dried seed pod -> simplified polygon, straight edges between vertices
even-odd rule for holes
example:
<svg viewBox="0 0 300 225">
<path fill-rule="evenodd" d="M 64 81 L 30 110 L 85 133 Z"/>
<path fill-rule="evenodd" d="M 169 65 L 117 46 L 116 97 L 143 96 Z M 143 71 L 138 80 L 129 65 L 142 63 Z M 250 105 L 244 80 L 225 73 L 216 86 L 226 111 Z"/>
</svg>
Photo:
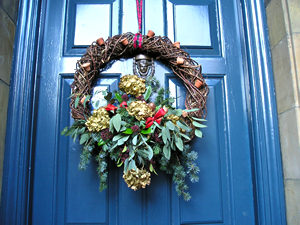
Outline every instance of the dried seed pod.
<svg viewBox="0 0 300 225">
<path fill-rule="evenodd" d="M 91 69 L 91 66 L 90 68 L 91 63 L 88 62 L 81 65 L 82 69 L 83 67 L 88 73 Z"/>
<path fill-rule="evenodd" d="M 181 65 L 184 64 L 184 59 L 180 57 L 177 57 L 177 62 L 176 60 L 177 65 Z"/>
<path fill-rule="evenodd" d="M 127 38 L 125 36 L 125 38 L 121 40 L 121 42 L 123 46 L 127 46 L 128 44 L 129 43 Z"/>
<path fill-rule="evenodd" d="M 188 116 L 188 113 L 187 112 L 183 110 L 182 113 L 182 115 L 184 118 Z"/>
<path fill-rule="evenodd" d="M 147 36 L 150 37 L 156 36 L 155 35 L 155 34 L 152 30 L 148 30 Z"/>
<path fill-rule="evenodd" d="M 174 42 L 173 44 L 175 47 L 180 48 L 180 42 Z"/>
<path fill-rule="evenodd" d="M 104 39 L 101 37 L 96 40 L 98 41 L 96 41 L 99 46 L 105 45 L 104 44 Z"/>
<path fill-rule="evenodd" d="M 203 85 L 203 82 L 198 79 L 195 81 L 195 85 L 198 89 L 199 88 Z"/>
<path fill-rule="evenodd" d="M 86 98 L 86 96 L 85 96 L 81 98 L 80 103 L 83 104 Z"/>
</svg>

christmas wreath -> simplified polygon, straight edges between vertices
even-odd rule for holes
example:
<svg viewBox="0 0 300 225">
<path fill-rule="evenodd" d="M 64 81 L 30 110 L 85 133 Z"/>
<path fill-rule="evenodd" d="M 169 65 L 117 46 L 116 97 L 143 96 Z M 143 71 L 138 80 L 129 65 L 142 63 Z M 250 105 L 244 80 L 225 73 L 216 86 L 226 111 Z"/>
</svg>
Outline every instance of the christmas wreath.
<svg viewBox="0 0 300 225">
<path fill-rule="evenodd" d="M 79 167 L 84 170 L 93 156 L 98 164 L 97 172 L 100 178 L 100 190 L 107 188 L 107 180 L 109 172 L 107 168 L 109 159 L 119 167 L 123 167 L 123 177 L 128 186 L 135 191 L 150 184 L 151 173 L 157 174 L 158 169 L 172 175 L 178 194 L 183 196 L 185 200 L 191 199 L 185 179 L 189 178 L 191 182 L 197 182 L 199 169 L 195 163 L 198 154 L 191 149 L 190 141 L 196 136 L 202 137 L 201 129 L 205 127 L 203 123 L 206 113 L 206 101 L 208 93 L 208 88 L 201 73 L 201 67 L 190 57 L 188 53 L 181 49 L 178 42 L 172 43 L 167 37 L 155 36 L 151 30 L 147 35 L 127 33 L 111 37 L 104 41 L 102 37 L 89 46 L 86 52 L 77 63 L 74 79 L 70 104 L 71 112 L 74 122 L 71 127 L 67 127 L 62 131 L 63 135 L 71 136 L 75 139 L 79 136 L 79 143 L 83 146 Z M 89 103 L 94 80 L 116 60 L 131 58 L 140 53 L 146 54 L 168 66 L 183 82 L 187 90 L 185 104 L 186 109 L 177 109 L 173 107 L 173 99 L 167 96 L 164 89 L 160 87 L 155 77 L 148 77 L 144 79 L 136 75 L 126 75 L 120 78 L 119 90 L 115 92 L 105 92 L 106 105 L 92 110 Z"/>
</svg>

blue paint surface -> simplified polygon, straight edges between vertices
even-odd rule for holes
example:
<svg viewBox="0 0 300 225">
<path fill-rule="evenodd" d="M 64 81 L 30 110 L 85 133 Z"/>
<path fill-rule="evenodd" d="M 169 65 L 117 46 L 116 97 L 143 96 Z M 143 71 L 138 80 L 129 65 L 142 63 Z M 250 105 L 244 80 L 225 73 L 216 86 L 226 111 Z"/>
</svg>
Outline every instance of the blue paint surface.
<svg viewBox="0 0 300 225">
<path fill-rule="evenodd" d="M 110 31 L 113 35 L 124 31 L 125 27 L 135 27 L 127 15 L 121 16 L 125 7 L 133 16 L 135 12 L 135 5 L 126 1 L 71 0 L 67 1 L 53 0 L 41 4 L 43 28 L 38 42 L 29 26 L 38 20 L 39 10 L 22 1 L 23 12 L 19 26 L 17 61 L 22 62 L 22 41 L 30 40 L 34 46 L 37 42 L 37 56 L 31 52 L 31 46 L 24 45 L 30 57 L 23 60 L 28 64 L 22 64 L 14 71 L 18 75 L 25 71 L 23 76 L 15 76 L 12 82 L 12 87 L 24 93 L 25 102 L 19 94 L 11 94 L 14 104 L 22 105 L 25 110 L 19 112 L 17 107 L 10 106 L 11 117 L 9 119 L 6 158 L 3 187 L 1 215 L 1 224 L 70 224 L 75 225 L 87 224 L 148 225 L 189 224 L 259 224 L 285 224 L 284 205 L 278 145 L 278 131 L 264 139 L 261 134 L 265 129 L 264 125 L 275 128 L 278 122 L 272 116 L 268 119 L 260 113 L 265 110 L 276 116 L 276 109 L 268 107 L 268 103 L 274 101 L 274 96 L 266 100 L 267 93 L 272 93 L 272 76 L 263 83 L 266 94 L 257 93 L 253 88 L 249 92 L 248 79 L 253 82 L 252 87 L 260 86 L 255 78 L 260 71 L 252 74 L 245 65 L 246 56 L 250 58 L 249 67 L 253 71 L 265 66 L 261 61 L 258 67 L 252 55 L 254 50 L 249 43 L 247 50 L 243 43 L 259 39 L 257 50 L 263 49 L 265 37 L 252 35 L 253 23 L 241 27 L 239 20 L 241 15 L 245 16 L 244 21 L 248 22 L 249 16 L 258 6 L 251 1 L 247 1 L 241 10 L 235 1 L 225 2 L 209 0 L 201 1 L 201 8 L 198 1 L 171 1 L 155 0 L 153 5 L 148 4 L 144 12 L 147 16 L 153 9 L 162 9 L 156 12 L 159 18 L 165 19 L 160 23 L 155 23 L 148 29 L 158 30 L 172 39 L 176 37 L 176 14 L 174 8 L 186 7 L 190 10 L 208 9 L 208 24 L 203 24 L 204 28 L 209 26 L 211 45 L 197 39 L 190 40 L 181 34 L 181 42 L 192 44 L 184 46 L 203 67 L 203 71 L 211 90 L 208 102 L 208 127 L 204 132 L 204 139 L 193 141 L 193 147 L 199 154 L 198 164 L 201 170 L 199 183 L 190 185 L 193 198 L 187 203 L 178 198 L 171 181 L 170 177 L 160 172 L 158 176 L 153 175 L 151 186 L 144 190 L 134 192 L 127 187 L 122 178 L 122 171 L 111 165 L 109 180 L 109 189 L 103 192 L 98 192 L 98 180 L 93 161 L 86 171 L 79 171 L 77 167 L 80 153 L 79 145 L 68 138 L 60 136 L 60 131 L 72 122 L 68 105 L 68 101 L 76 59 L 84 50 L 86 46 L 74 44 L 76 9 L 78 4 L 102 4 L 111 6 Z M 173 87 L 171 94 L 178 97 L 177 106 L 182 107 L 186 88 L 170 73 L 170 70 L 156 61 L 156 76 L 165 87 Z M 115 79 L 132 72 L 132 59 L 121 62 L 117 62 L 99 78 L 95 85 L 107 85 L 111 90 L 115 89 L 114 82 L 104 82 L 104 79 Z M 31 84 L 29 92 L 23 91 L 20 78 Z M 266 153 L 259 146 L 260 142 L 275 147 Z M 249 93 L 256 98 L 262 98 L 264 103 L 255 104 L 254 100 L 248 98 Z M 36 59 L 38 66 L 35 73 L 28 69 Z M 256 54 L 266 58 L 271 57 L 262 50 Z M 33 23 L 26 23 L 27 14 L 33 16 L 28 18 Z M 260 157 L 267 160 L 265 165 L 261 163 Z M 263 195 L 261 189 L 271 190 Z M 252 119 L 263 122 L 257 125 Z M 261 172 L 268 165 L 268 172 Z M 149 27 L 149 15 L 145 23 Z M 23 124 L 27 120 L 33 123 Z M 274 185 L 269 186 L 270 179 Z"/>
</svg>

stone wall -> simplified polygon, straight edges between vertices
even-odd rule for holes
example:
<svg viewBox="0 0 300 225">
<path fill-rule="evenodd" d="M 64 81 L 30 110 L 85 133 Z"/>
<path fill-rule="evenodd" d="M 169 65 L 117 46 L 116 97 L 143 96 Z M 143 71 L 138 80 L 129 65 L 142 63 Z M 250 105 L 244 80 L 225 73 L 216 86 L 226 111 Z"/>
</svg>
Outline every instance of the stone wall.
<svg viewBox="0 0 300 225">
<path fill-rule="evenodd" d="M 269 0 L 265 2 L 268 22 L 270 43 L 272 56 L 273 70 L 275 81 L 277 103 L 280 137 L 284 175 L 285 191 L 287 214 L 287 221 L 289 225 L 293 225 L 300 224 L 300 106 L 299 108 L 300 85 L 300 0 Z"/>
<path fill-rule="evenodd" d="M 18 6 L 18 0 L 1 0 L 0 3 L 0 69 L 1 67 L 0 74 L 0 194 L 1 192 L 2 183 L 3 161 L 4 150 L 5 138 L 6 127 L 7 111 L 8 101 L 10 81 L 11 65 L 15 32 L 17 18 Z"/>
</svg>

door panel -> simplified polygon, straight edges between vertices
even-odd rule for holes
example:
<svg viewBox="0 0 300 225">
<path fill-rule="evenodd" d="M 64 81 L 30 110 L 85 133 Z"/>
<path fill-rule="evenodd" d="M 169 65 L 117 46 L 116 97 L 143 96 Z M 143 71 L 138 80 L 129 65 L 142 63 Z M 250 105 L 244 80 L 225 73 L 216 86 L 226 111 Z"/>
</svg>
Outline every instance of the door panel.
<svg viewBox="0 0 300 225">
<path fill-rule="evenodd" d="M 245 92 L 239 31 L 236 28 L 236 6 L 234 0 L 221 3 L 213 0 L 194 1 L 162 0 L 145 0 L 144 19 L 145 30 L 152 29 L 159 35 L 167 35 L 172 40 L 181 42 L 183 47 L 197 61 L 202 64 L 205 77 L 210 89 L 207 106 L 208 110 L 207 121 L 208 128 L 204 129 L 204 138 L 193 141 L 193 149 L 198 152 L 199 157 L 197 162 L 201 171 L 199 175 L 199 183 L 190 184 L 191 201 L 185 202 L 177 196 L 170 177 L 159 171 L 159 176 L 152 175 L 151 185 L 146 189 L 135 192 L 129 189 L 122 178 L 122 170 L 110 165 L 109 188 L 102 192 L 97 191 L 99 184 L 96 169 L 96 164 L 93 160 L 84 172 L 79 170 L 80 146 L 69 138 L 60 135 L 61 130 L 72 123 L 69 106 L 69 99 L 76 61 L 90 42 L 102 36 L 106 38 L 119 33 L 137 30 L 136 4 L 134 0 L 53 0 L 48 2 L 45 23 L 42 59 L 39 63 L 40 67 L 37 122 L 36 133 L 34 175 L 32 194 L 32 224 L 67 224 L 78 225 L 86 224 L 133 225 L 228 224 L 254 224 L 254 216 L 251 167 L 247 115 L 244 96 Z M 118 88 L 117 83 L 122 75 L 132 74 L 132 59 L 116 62 L 99 76 L 95 84 L 94 94 L 103 88 L 112 91 Z M 170 89 L 170 95 L 177 97 L 175 105 L 179 108 L 184 108 L 185 89 L 180 80 L 175 77 L 167 67 L 156 61 L 155 75 L 166 89 Z M 98 104 L 99 95 L 94 98 L 93 105 Z"/>
</svg>

